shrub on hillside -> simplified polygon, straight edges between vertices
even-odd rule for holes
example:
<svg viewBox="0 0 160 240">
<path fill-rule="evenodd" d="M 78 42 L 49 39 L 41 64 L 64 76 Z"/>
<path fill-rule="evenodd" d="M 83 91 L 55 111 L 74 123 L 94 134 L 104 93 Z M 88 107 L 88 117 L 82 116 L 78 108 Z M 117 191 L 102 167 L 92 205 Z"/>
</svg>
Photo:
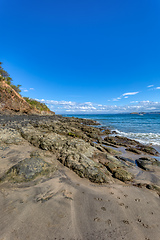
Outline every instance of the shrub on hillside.
<svg viewBox="0 0 160 240">
<path fill-rule="evenodd" d="M 47 105 L 36 100 L 28 98 L 29 97 L 24 97 L 25 101 L 29 103 L 32 107 L 32 108 L 36 108 L 37 110 L 44 111 L 50 111 L 50 109 L 46 106 Z"/>
</svg>

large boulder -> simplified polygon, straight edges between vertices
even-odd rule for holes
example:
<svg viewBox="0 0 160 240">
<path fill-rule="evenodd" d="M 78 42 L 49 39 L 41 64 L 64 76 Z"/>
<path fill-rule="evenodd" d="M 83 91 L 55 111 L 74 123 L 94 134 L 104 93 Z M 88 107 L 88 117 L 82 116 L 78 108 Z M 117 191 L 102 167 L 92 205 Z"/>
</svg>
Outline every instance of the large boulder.
<svg viewBox="0 0 160 240">
<path fill-rule="evenodd" d="M 133 176 L 128 170 L 128 167 L 115 157 L 110 154 L 100 153 L 102 154 L 98 154 L 102 156 L 99 158 L 99 162 L 106 167 L 109 172 L 111 173 L 113 177 L 118 179 L 124 182 L 132 180 Z"/>
<path fill-rule="evenodd" d="M 7 179 L 11 181 L 18 182 L 29 181 L 33 179 L 39 175 L 44 175 L 48 174 L 51 171 L 55 170 L 50 164 L 46 162 L 42 159 L 37 157 L 30 157 L 32 158 L 27 158 L 19 162 L 10 168 L 7 173 L 3 176 L 1 180 L 3 180 Z"/>
<path fill-rule="evenodd" d="M 118 179 L 124 182 L 129 181 L 131 181 L 133 179 L 133 175 L 129 172 L 126 170 L 121 168 L 117 168 L 113 173 L 113 176 Z"/>
<path fill-rule="evenodd" d="M 68 167 L 78 174 L 79 176 L 83 178 L 83 177 L 88 178 L 91 182 L 102 183 L 109 182 L 109 179 L 107 175 L 109 175 L 109 173 L 107 173 L 107 170 L 103 169 L 101 165 L 97 163 L 96 163 L 92 160 L 84 155 L 80 154 L 75 154 L 73 153 L 69 155 L 65 158 L 64 165 Z"/>
<path fill-rule="evenodd" d="M 12 144 L 20 144 L 24 141 L 19 132 L 15 129 L 4 127 L 2 128 L 0 128 L 0 143 L 3 142 L 1 143 Z"/>
</svg>

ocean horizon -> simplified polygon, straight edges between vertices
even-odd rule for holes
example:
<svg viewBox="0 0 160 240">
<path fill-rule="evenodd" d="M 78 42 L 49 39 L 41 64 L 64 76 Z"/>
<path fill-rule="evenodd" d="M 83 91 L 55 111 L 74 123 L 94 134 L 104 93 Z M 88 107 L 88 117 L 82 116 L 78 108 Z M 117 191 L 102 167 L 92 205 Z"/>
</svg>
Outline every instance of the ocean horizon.
<svg viewBox="0 0 160 240">
<path fill-rule="evenodd" d="M 150 144 L 158 146 L 160 146 L 160 114 L 144 114 L 140 115 L 136 114 L 63 114 L 63 116 L 72 117 L 91 119 L 95 120 L 101 124 L 101 125 L 117 132 L 118 135 L 121 136 L 128 137 L 128 138 L 136 140 L 144 144 Z"/>
</svg>

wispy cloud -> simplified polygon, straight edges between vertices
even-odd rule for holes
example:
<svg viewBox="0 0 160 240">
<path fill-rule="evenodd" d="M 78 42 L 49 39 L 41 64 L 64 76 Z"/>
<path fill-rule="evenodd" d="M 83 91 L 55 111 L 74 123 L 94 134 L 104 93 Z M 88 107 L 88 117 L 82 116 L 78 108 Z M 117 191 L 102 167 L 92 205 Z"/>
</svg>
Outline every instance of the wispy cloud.
<svg viewBox="0 0 160 240">
<path fill-rule="evenodd" d="M 118 98 L 113 98 L 112 101 L 117 101 L 121 100 L 121 97 L 116 97 Z M 110 101 L 109 99 L 108 101 Z"/>
<path fill-rule="evenodd" d="M 148 85 L 150 86 L 146 86 L 149 88 L 155 86 L 153 85 Z"/>
<path fill-rule="evenodd" d="M 115 98 L 111 101 L 118 101 L 118 98 Z"/>
<path fill-rule="evenodd" d="M 41 102 L 46 103 L 49 108 L 57 113 L 104 113 L 120 113 L 131 112 L 150 111 L 160 111 L 160 102 L 144 101 L 139 102 L 137 101 L 132 101 L 130 104 L 122 106 L 112 105 L 108 105 L 98 104 L 90 102 L 78 103 L 77 102 L 65 101 L 46 100 L 42 99 L 41 100 L 37 99 L 35 99 Z"/>
<path fill-rule="evenodd" d="M 122 94 L 124 96 L 135 95 L 139 93 L 140 92 L 130 92 Z"/>
<path fill-rule="evenodd" d="M 113 98 L 112 101 L 118 101 L 122 99 L 123 97 L 127 99 L 130 95 L 131 96 L 138 94 L 140 92 L 127 92 L 129 93 L 125 93 L 120 96 L 121 97 Z M 110 101 L 109 99 L 108 101 Z"/>
<path fill-rule="evenodd" d="M 31 90 L 32 91 L 35 89 L 33 88 L 29 88 L 29 90 L 25 88 L 20 87 L 20 88 L 23 92 L 27 92 Z"/>
<path fill-rule="evenodd" d="M 156 87 L 155 89 L 160 89 L 160 87 Z"/>
</svg>

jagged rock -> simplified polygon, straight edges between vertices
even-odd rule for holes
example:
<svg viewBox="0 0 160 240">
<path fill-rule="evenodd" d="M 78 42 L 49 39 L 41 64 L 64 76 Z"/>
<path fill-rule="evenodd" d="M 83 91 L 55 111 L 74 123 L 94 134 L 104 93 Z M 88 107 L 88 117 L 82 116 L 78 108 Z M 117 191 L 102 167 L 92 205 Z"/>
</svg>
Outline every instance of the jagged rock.
<svg viewBox="0 0 160 240">
<path fill-rule="evenodd" d="M 136 160 L 136 162 L 137 166 L 143 169 L 144 170 L 150 170 L 150 167 L 154 165 L 156 166 L 160 166 L 160 162 L 157 160 L 153 158 L 145 157 L 143 157 Z"/>
<path fill-rule="evenodd" d="M 21 135 L 27 140 L 35 146 L 42 148 L 44 150 L 49 150 L 55 153 L 59 156 L 58 159 L 60 161 L 66 166 L 71 169 L 75 172 L 81 177 L 84 177 L 89 179 L 90 181 L 99 183 L 108 182 L 108 179 L 106 175 L 107 171 L 105 170 L 101 170 L 101 165 L 96 163 L 92 160 L 90 158 L 95 150 L 96 149 L 89 144 L 91 143 L 88 143 L 81 139 L 77 139 L 71 138 L 64 136 L 59 135 L 55 133 L 43 134 L 37 129 L 33 128 L 32 126 L 28 126 L 28 128 L 23 128 L 21 131 Z"/>
<path fill-rule="evenodd" d="M 8 179 L 12 181 L 17 182 L 29 181 L 33 179 L 40 174 L 43 175 L 45 175 L 49 173 L 50 172 L 55 170 L 56 169 L 42 159 L 37 157 L 30 157 L 32 158 L 27 158 L 19 162 L 8 170 L 8 171 L 1 180 L 3 180 Z"/>
<path fill-rule="evenodd" d="M 108 135 L 111 134 L 111 130 L 109 129 L 105 129 L 103 132 L 104 135 Z"/>
<path fill-rule="evenodd" d="M 105 148 L 98 144 L 95 144 L 95 146 L 99 151 L 104 152 L 106 151 Z"/>
<path fill-rule="evenodd" d="M 109 154 L 106 154 L 106 158 L 102 158 L 98 161 L 102 164 L 107 168 L 110 173 L 112 173 L 112 176 L 120 180 L 125 182 L 126 181 L 130 181 L 133 177 L 133 176 L 127 169 L 126 165 L 125 165 L 122 163 L 115 157 Z"/>
<path fill-rule="evenodd" d="M 133 147 L 130 146 L 125 149 L 128 151 L 130 151 L 137 154 L 142 154 L 140 153 L 142 152 L 134 147 Z"/>
<path fill-rule="evenodd" d="M 121 154 L 121 152 L 114 149 L 110 147 L 107 147 L 103 145 L 101 145 L 107 152 L 113 155 L 117 155 Z"/>
<path fill-rule="evenodd" d="M 109 182 L 109 179 L 106 174 L 107 172 L 105 169 L 105 174 L 101 169 L 101 165 L 96 163 L 95 162 L 84 155 L 80 154 L 74 154 L 74 153 L 67 156 L 64 162 L 64 165 L 71 169 L 75 172 L 81 177 L 83 177 L 87 178 L 91 181 L 93 182 L 100 183 Z"/>
<path fill-rule="evenodd" d="M 155 189 L 158 194 L 160 197 L 160 186 L 154 185 L 153 186 L 152 184 L 154 191 Z"/>
<path fill-rule="evenodd" d="M 129 158 L 124 158 L 126 157 L 116 155 L 116 158 L 123 161 L 124 163 L 125 161 L 125 164 L 129 165 L 133 165 L 134 164 L 134 160 L 133 160 Z"/>
<path fill-rule="evenodd" d="M 103 145 L 110 146 L 116 148 L 120 147 L 119 146 L 111 143 L 112 142 L 108 142 L 103 140 L 102 143 Z"/>
<path fill-rule="evenodd" d="M 146 145 L 141 144 L 138 142 L 134 140 L 129 139 L 125 137 L 118 136 L 112 137 L 114 136 L 108 136 L 103 139 L 107 142 L 105 143 L 104 141 L 103 144 L 111 144 L 116 147 L 117 145 L 120 146 L 124 146 L 128 148 L 126 150 L 132 151 L 139 154 L 142 152 L 140 151 L 150 154 L 154 155 L 158 155 L 158 153 L 153 147 Z"/>
<path fill-rule="evenodd" d="M 115 170 L 113 174 L 114 177 L 124 182 L 129 181 L 131 181 L 133 179 L 133 175 L 124 169 L 121 169 L 119 168 Z"/>
<path fill-rule="evenodd" d="M 94 143 L 96 137 L 97 142 L 102 142 L 101 137 L 102 133 L 100 129 L 92 126 L 85 126 L 83 121 L 81 119 L 69 118 L 63 118 L 59 116 L 47 116 L 47 118 L 44 116 L 33 116 L 27 117 L 21 116 L 17 116 L 12 118 L 15 120 L 11 122 L 9 116 L 7 119 L 7 123 L 4 119 L 5 127 L 3 127 L 8 129 L 9 125 L 21 140 L 25 139 L 30 143 L 35 146 L 46 151 L 50 151 L 55 157 L 58 160 L 67 167 L 71 169 L 79 175 L 79 176 L 87 178 L 93 182 L 101 183 L 111 181 L 111 175 L 123 181 L 127 181 L 129 178 L 129 173 L 126 166 L 119 160 L 112 155 L 117 155 L 118 157 L 119 152 L 107 146 L 100 143 Z M 99 159 L 94 158 L 95 152 L 102 153 L 103 157 Z M 38 157 L 38 154 L 30 156 Z"/>
<path fill-rule="evenodd" d="M 156 151 L 157 150 L 152 147 L 147 145 L 138 144 L 136 147 L 136 149 L 147 153 L 153 155 L 157 155 L 160 154 Z"/>
<path fill-rule="evenodd" d="M 104 138 L 104 140 L 112 144 L 116 145 L 125 146 L 127 147 L 129 145 L 135 145 L 139 144 L 137 141 L 129 139 L 125 137 L 115 136 L 116 137 L 110 136 L 108 136 Z"/>
<path fill-rule="evenodd" d="M 23 139 L 17 130 L 9 128 L 8 128 L 4 127 L 6 128 L 1 128 L 0 131 L 0 142 L 2 142 L 8 144 L 21 144 L 23 141 Z"/>
</svg>

